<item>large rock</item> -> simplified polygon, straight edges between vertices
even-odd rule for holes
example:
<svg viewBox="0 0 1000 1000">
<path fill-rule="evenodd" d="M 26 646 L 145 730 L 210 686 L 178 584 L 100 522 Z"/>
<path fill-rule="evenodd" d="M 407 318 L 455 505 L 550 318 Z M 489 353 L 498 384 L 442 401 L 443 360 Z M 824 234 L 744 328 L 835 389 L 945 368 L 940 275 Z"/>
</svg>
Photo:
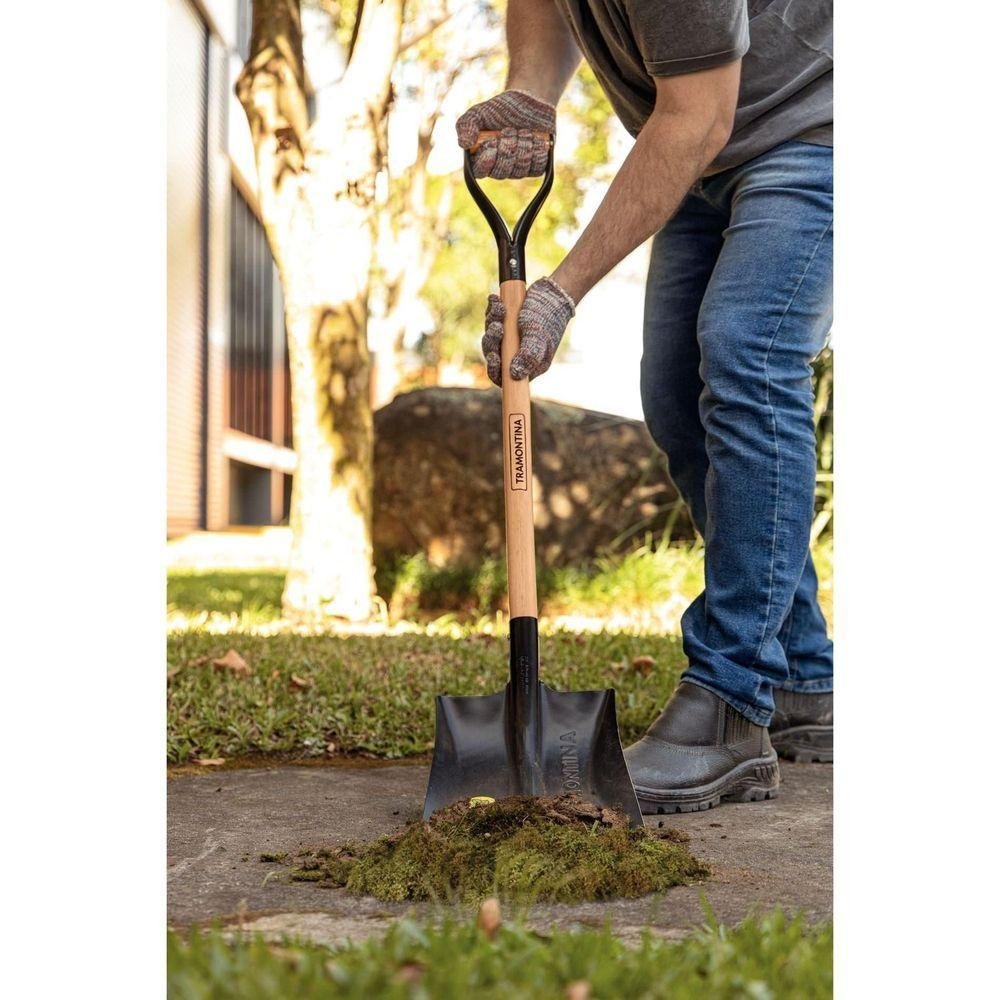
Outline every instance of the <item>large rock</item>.
<svg viewBox="0 0 1000 1000">
<path fill-rule="evenodd" d="M 423 551 L 433 565 L 468 562 L 504 552 L 500 393 L 491 389 L 435 388 L 400 395 L 376 413 L 374 542 L 379 560 Z M 550 565 L 578 563 L 606 551 L 627 548 L 642 541 L 650 531 L 657 539 L 672 521 L 672 537 L 690 538 L 693 532 L 685 510 L 678 511 L 678 495 L 667 475 L 665 459 L 656 449 L 643 422 L 545 401 L 535 401 L 532 407 L 536 544 L 540 563 Z"/>
</svg>

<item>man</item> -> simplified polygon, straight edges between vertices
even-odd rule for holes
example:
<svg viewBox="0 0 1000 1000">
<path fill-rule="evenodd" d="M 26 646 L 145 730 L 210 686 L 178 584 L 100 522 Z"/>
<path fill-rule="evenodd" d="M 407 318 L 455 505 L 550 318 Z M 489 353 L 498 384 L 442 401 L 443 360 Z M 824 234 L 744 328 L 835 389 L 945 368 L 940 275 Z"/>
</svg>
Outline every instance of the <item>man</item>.
<svg viewBox="0 0 1000 1000">
<path fill-rule="evenodd" d="M 681 619 L 688 668 L 664 711 L 626 755 L 642 809 L 651 813 L 710 808 L 721 801 L 771 798 L 778 786 L 777 753 L 800 759 L 832 760 L 832 648 L 817 600 L 817 578 L 809 553 L 815 472 L 811 361 L 826 343 L 831 321 L 832 249 L 832 3 L 822 0 L 509 0 L 507 18 L 509 70 L 505 92 L 471 108 L 457 122 L 459 144 L 470 149 L 482 130 L 500 130 L 500 138 L 486 141 L 473 160 L 477 176 L 517 177 L 541 174 L 546 158 L 542 133 L 555 131 L 555 105 L 584 54 L 635 143 L 591 222 L 554 273 L 531 284 L 519 317 L 521 348 L 503 372 L 499 352 L 504 307 L 490 295 L 483 347 L 491 380 L 532 378 L 547 370 L 567 324 L 587 292 L 618 262 L 654 233 L 646 294 L 641 389 L 645 420 L 705 542 L 705 589 Z"/>
</svg>

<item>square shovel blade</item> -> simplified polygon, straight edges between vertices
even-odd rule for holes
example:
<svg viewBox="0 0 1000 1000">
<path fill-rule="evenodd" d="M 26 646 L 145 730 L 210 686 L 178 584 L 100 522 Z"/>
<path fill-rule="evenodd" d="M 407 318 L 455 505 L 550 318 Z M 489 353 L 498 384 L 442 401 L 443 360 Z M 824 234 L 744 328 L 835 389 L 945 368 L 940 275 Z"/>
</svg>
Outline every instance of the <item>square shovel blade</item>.
<svg viewBox="0 0 1000 1000">
<path fill-rule="evenodd" d="M 611 689 L 560 693 L 535 680 L 529 720 L 516 720 L 518 694 L 509 682 L 505 690 L 489 696 L 437 696 L 436 701 L 436 736 L 423 818 L 460 799 L 481 795 L 498 799 L 511 796 L 552 796 L 570 793 L 625 814 L 633 826 L 642 826 L 642 818 L 622 750 L 616 718 L 615 693 Z"/>
</svg>

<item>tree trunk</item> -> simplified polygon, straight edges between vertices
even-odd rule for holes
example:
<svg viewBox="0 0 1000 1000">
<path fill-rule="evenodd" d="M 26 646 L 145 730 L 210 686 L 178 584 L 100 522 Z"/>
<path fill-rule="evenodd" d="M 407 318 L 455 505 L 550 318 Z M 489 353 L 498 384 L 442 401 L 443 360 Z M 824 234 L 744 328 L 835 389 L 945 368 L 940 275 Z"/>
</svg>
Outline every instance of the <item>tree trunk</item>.
<svg viewBox="0 0 1000 1000">
<path fill-rule="evenodd" d="M 440 112 L 439 106 L 420 128 L 416 160 L 393 186 L 401 189 L 397 198 L 389 202 L 382 214 L 377 248 L 379 285 L 371 317 L 372 342 L 375 346 L 374 405 L 376 409 L 390 402 L 400 387 L 403 372 L 402 363 L 407 325 L 419 301 L 441 243 L 447 233 L 453 197 L 453 178 L 447 180 L 436 209 L 432 211 L 427 202 L 427 164 L 432 148 L 431 136 Z"/>
<path fill-rule="evenodd" d="M 367 296 L 375 233 L 375 177 L 383 162 L 382 123 L 387 109 L 390 71 L 398 49 L 402 18 L 402 0 L 360 4 L 350 63 L 335 92 L 325 93 L 319 119 L 309 125 L 298 0 L 254 0 L 251 55 L 235 86 L 246 113 L 255 149 L 261 218 L 282 279 L 288 336 L 294 446 L 298 458 L 291 499 L 292 554 L 282 603 L 287 619 L 313 625 L 334 617 L 358 621 L 370 616 L 374 589 L 371 531 L 373 471 L 369 357 L 366 338 Z"/>
<path fill-rule="evenodd" d="M 293 435 L 298 462 L 293 481 L 291 508 L 292 550 L 283 598 L 284 615 L 294 621 L 316 623 L 332 617 L 363 621 L 370 613 L 374 586 L 371 537 L 372 459 L 372 416 L 368 396 L 369 364 L 361 308 L 336 311 L 328 305 L 291 304 L 286 309 L 292 391 Z"/>
</svg>

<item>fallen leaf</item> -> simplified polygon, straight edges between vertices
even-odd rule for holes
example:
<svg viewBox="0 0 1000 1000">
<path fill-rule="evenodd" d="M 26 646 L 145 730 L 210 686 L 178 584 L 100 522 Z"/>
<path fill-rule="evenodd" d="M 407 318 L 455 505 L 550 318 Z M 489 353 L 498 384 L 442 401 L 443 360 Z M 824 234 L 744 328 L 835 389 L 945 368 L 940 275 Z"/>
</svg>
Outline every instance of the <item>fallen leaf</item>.
<svg viewBox="0 0 1000 1000">
<path fill-rule="evenodd" d="M 312 678 L 303 678 L 293 673 L 290 677 L 290 685 L 293 689 L 302 690 L 307 689 L 312 687 L 314 682 Z"/>
<path fill-rule="evenodd" d="M 493 940 L 501 924 L 501 913 L 498 899 L 491 897 L 483 901 L 480 906 L 477 921 L 477 925 L 487 938 Z"/>
<path fill-rule="evenodd" d="M 415 963 L 409 963 L 400 967 L 397 972 L 395 977 L 397 981 L 408 983 L 416 983 L 423 977 L 423 967 Z"/>
<path fill-rule="evenodd" d="M 335 742 L 331 742 L 326 745 L 326 753 L 331 756 L 336 755 L 340 749 L 339 745 Z"/>
<path fill-rule="evenodd" d="M 206 767 L 217 767 L 225 764 L 225 758 L 198 758 L 196 762 L 198 765 Z"/>
<path fill-rule="evenodd" d="M 166 678 L 168 683 L 179 673 L 181 668 L 179 667 L 167 671 Z"/>
<path fill-rule="evenodd" d="M 655 665 L 655 659 L 647 655 L 642 655 L 634 658 L 632 662 L 632 668 L 637 672 L 644 676 L 649 674 Z"/>
<path fill-rule="evenodd" d="M 186 666 L 191 667 L 196 667 L 203 666 L 211 662 L 211 657 L 206 655 L 197 657 L 187 663 Z"/>
<path fill-rule="evenodd" d="M 247 675 L 251 672 L 247 663 L 239 653 L 231 648 L 223 656 L 212 660 L 213 667 L 218 671 L 228 670 L 236 674 L 243 675 Z"/>
</svg>

